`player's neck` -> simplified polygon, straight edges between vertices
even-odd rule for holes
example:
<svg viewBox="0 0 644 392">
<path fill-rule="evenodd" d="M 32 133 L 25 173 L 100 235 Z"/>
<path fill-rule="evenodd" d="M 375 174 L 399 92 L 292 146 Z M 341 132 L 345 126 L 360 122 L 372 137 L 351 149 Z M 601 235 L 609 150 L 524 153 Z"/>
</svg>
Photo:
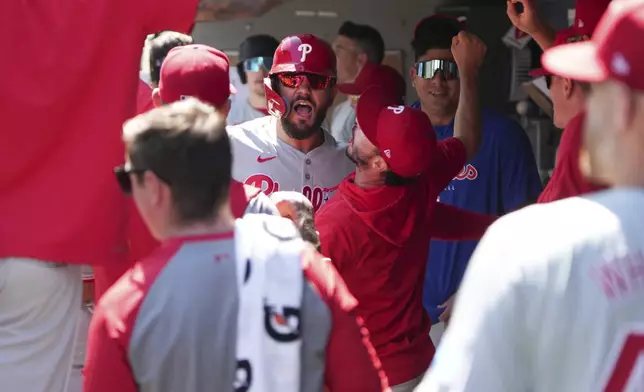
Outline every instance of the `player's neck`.
<svg viewBox="0 0 644 392">
<path fill-rule="evenodd" d="M 300 140 L 291 138 L 287 135 L 283 129 L 281 121 L 277 120 L 277 136 L 284 142 L 299 151 L 306 154 L 323 144 L 325 140 L 324 137 L 324 133 L 321 128 L 310 137 L 306 139 Z"/>
<path fill-rule="evenodd" d="M 264 95 L 258 95 L 252 92 L 250 92 L 248 97 L 248 101 L 251 106 L 256 109 L 261 110 L 265 110 L 266 106 L 266 99 Z"/>
<path fill-rule="evenodd" d="M 206 235 L 213 235 L 227 233 L 234 229 L 234 219 L 228 202 L 219 211 L 211 221 L 205 221 L 186 224 L 177 224 L 169 225 L 164 234 L 164 238 L 168 239 L 169 238 L 186 237 Z"/>
<path fill-rule="evenodd" d="M 381 187 L 385 185 L 384 176 L 374 173 L 367 172 L 359 169 L 357 169 L 355 174 L 354 181 L 353 179 L 354 184 L 361 188 L 370 188 Z"/>
<path fill-rule="evenodd" d="M 445 126 L 450 125 L 455 117 L 456 113 L 456 109 L 452 110 L 445 110 L 439 111 L 433 110 L 425 106 L 421 103 L 421 109 L 429 118 L 433 126 Z"/>
</svg>

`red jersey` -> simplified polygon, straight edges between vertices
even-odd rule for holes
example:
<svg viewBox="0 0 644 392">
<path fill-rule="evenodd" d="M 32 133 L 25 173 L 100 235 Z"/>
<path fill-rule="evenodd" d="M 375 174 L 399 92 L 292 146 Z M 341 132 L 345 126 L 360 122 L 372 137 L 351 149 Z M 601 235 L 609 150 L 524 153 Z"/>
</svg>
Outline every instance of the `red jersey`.
<svg viewBox="0 0 644 392">
<path fill-rule="evenodd" d="M 569 121 L 562 134 L 557 154 L 555 167 L 551 178 L 536 202 L 541 203 L 546 203 L 570 197 L 577 196 L 602 189 L 602 187 L 592 184 L 581 172 L 579 163 L 581 150 L 583 142 L 583 124 L 585 116 L 584 111 Z"/>
<path fill-rule="evenodd" d="M 0 35 L 19 38 L 4 41 L 4 51 L 12 60 L 0 62 L 2 122 L 2 138 L 0 151 L 0 257 L 17 256 L 56 262 L 101 265 L 126 258 L 127 204 L 114 179 L 112 169 L 123 162 L 124 150 L 121 135 L 123 122 L 135 114 L 138 73 L 143 42 L 148 34 L 163 30 L 187 31 L 193 22 L 198 0 L 129 1 L 125 0 L 64 1 L 5 1 L 0 14 Z"/>
<path fill-rule="evenodd" d="M 466 152 L 461 140 L 449 138 L 439 142 L 432 170 L 409 185 L 361 188 L 354 184 L 352 176 L 341 183 L 337 193 L 316 215 L 316 224 L 319 232 L 323 253 L 331 259 L 352 293 L 358 300 L 357 314 L 363 318 L 390 385 L 397 385 L 413 379 L 426 371 L 434 354 L 434 347 L 429 336 L 431 323 L 422 303 L 422 292 L 430 239 L 434 234 L 436 224 L 434 214 L 438 205 L 437 196 L 461 170 L 466 161 Z M 358 369 L 343 361 L 329 365 L 338 368 L 351 368 L 352 375 Z M 452 220 L 445 220 L 438 225 L 450 226 Z M 490 224 L 494 219 L 482 215 Z M 444 232 L 453 234 L 456 230 L 449 229 Z M 363 386 L 355 391 L 370 390 Z M 446 217 L 447 208 L 440 215 Z"/>
</svg>

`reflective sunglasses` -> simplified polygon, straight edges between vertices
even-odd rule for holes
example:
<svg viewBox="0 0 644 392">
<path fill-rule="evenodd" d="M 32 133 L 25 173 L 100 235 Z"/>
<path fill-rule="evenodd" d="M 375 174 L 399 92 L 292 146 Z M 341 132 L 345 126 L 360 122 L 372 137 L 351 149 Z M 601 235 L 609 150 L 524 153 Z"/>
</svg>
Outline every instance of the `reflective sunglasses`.
<svg viewBox="0 0 644 392">
<path fill-rule="evenodd" d="M 266 70 L 270 70 L 272 66 L 273 62 L 273 57 L 256 57 L 244 60 L 243 65 L 245 72 L 258 72 L 262 70 L 263 67 Z"/>
<path fill-rule="evenodd" d="M 330 77 L 321 75 L 304 73 L 282 73 L 277 75 L 277 78 L 282 85 L 288 88 L 298 88 L 302 83 L 306 79 L 312 89 L 316 90 L 320 90 L 328 88 L 333 86 L 335 82 L 335 78 Z"/>
<path fill-rule="evenodd" d="M 458 68 L 455 62 L 450 60 L 441 60 L 433 59 L 435 60 L 420 61 L 415 64 L 415 69 L 418 76 L 424 79 L 433 79 L 435 75 L 439 72 L 443 80 L 453 80 L 459 78 Z"/>
</svg>

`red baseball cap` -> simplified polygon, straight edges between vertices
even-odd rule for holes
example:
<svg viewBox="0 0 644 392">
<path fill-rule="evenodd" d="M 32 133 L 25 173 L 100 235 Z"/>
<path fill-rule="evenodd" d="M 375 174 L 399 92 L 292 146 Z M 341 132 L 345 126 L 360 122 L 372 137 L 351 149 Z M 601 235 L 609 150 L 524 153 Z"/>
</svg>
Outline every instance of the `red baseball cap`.
<svg viewBox="0 0 644 392">
<path fill-rule="evenodd" d="M 543 55 L 542 62 L 547 71 L 563 77 L 588 82 L 600 82 L 611 79 L 620 81 L 635 89 L 644 90 L 644 67 L 637 68 L 644 56 L 644 47 L 638 42 L 638 38 L 644 38 L 644 0 L 637 0 L 623 1 L 616 0 L 610 4 L 606 12 L 601 19 L 591 40 L 589 41 L 564 45 L 547 50 Z"/>
<path fill-rule="evenodd" d="M 229 95 L 237 92 L 230 82 L 230 65 L 228 57 L 222 52 L 214 48 L 204 45 L 194 44 L 174 48 L 169 52 L 160 69 L 159 92 L 162 100 L 168 103 L 173 102 L 189 97 L 194 97 L 215 107 L 223 105 L 229 99 Z"/>
<path fill-rule="evenodd" d="M 557 32 L 552 47 L 559 46 L 565 44 L 588 40 L 593 33 L 598 23 L 611 1 L 612 0 L 578 0 L 575 11 L 575 18 L 573 26 Z M 542 67 L 529 72 L 529 76 L 537 77 L 551 74 Z"/>
<path fill-rule="evenodd" d="M 400 73 L 390 66 L 373 63 L 368 63 L 363 66 L 355 80 L 351 83 L 339 84 L 337 86 L 342 93 L 349 95 L 359 96 L 371 86 L 380 86 L 386 95 L 391 97 L 394 103 L 399 104 L 403 104 L 406 90 L 406 82 Z"/>
<path fill-rule="evenodd" d="M 376 146 L 389 166 L 391 171 L 403 177 L 413 177 L 427 171 L 431 161 L 432 154 L 436 147 L 436 140 L 433 128 L 427 115 L 420 110 L 395 104 L 397 102 L 381 88 L 373 85 L 361 94 L 357 104 L 356 113 L 358 125 L 369 141 Z"/>
</svg>

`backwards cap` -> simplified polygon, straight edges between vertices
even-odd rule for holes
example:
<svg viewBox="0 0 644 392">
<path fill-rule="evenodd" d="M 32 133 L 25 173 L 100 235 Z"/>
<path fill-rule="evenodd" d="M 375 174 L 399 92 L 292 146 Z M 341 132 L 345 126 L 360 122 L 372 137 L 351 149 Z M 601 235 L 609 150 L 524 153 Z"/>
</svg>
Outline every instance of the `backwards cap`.
<svg viewBox="0 0 644 392">
<path fill-rule="evenodd" d="M 168 103 L 191 97 L 196 98 L 215 107 L 223 105 L 229 98 L 230 94 L 236 92 L 235 88 L 230 84 L 230 66 L 228 57 L 222 52 L 209 46 L 196 44 L 176 47 L 169 52 L 161 67 L 159 86 L 159 92 L 162 100 Z"/>
<path fill-rule="evenodd" d="M 366 137 L 380 152 L 392 172 L 403 177 L 413 177 L 427 171 L 429 167 L 436 144 L 435 134 L 430 121 L 426 114 L 420 110 L 403 106 L 395 106 L 395 102 L 379 87 L 374 86 L 367 89 L 360 97 L 357 104 L 356 113 L 358 125 Z"/>
</svg>

